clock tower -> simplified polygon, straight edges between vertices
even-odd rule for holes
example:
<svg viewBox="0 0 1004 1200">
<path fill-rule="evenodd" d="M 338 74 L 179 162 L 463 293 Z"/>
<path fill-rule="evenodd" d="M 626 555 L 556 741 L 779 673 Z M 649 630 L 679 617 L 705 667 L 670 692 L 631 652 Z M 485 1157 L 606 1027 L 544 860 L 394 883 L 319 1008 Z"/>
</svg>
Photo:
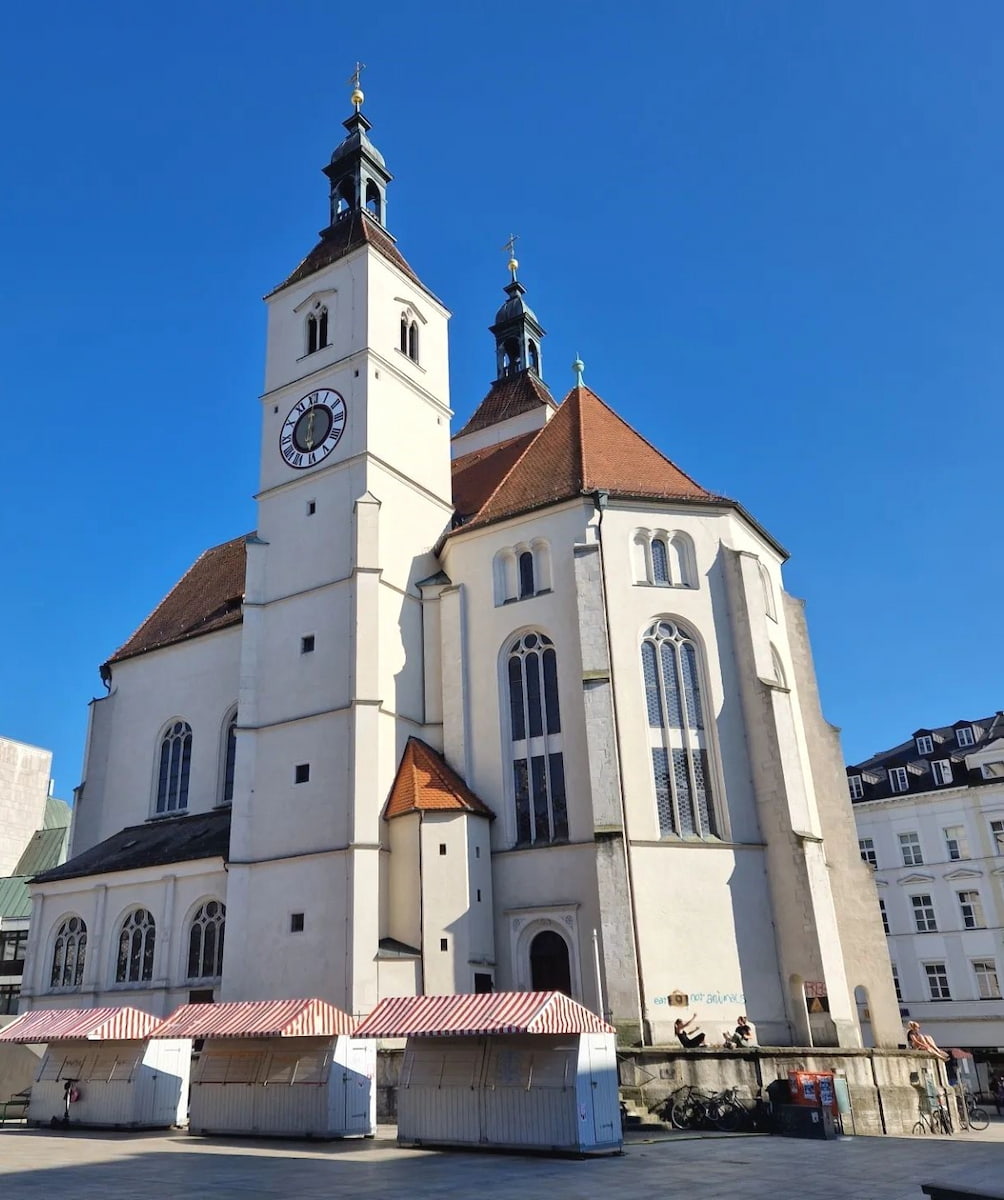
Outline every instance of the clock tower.
<svg viewBox="0 0 1004 1200">
<path fill-rule="evenodd" d="M 448 312 L 409 267 L 386 228 L 388 169 L 371 140 L 357 81 L 345 137 L 323 170 L 329 181 L 330 219 L 311 252 L 269 296 L 257 533 L 248 541 L 223 998 L 274 998 L 289 994 L 322 997 L 350 1012 L 366 1012 L 376 1003 L 381 911 L 381 813 L 409 736 L 441 741 L 438 729 L 426 733 L 420 582 L 437 570 L 432 550 L 451 519 L 447 337 Z"/>
</svg>

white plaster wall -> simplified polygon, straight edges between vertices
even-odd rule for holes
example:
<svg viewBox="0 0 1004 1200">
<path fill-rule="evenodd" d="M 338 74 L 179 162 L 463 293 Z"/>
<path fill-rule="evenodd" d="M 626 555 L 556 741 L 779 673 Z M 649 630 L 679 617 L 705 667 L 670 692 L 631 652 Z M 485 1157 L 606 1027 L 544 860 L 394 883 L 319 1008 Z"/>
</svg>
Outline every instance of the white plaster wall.
<svg viewBox="0 0 1004 1200">
<path fill-rule="evenodd" d="M 79 815 L 74 827 L 70 858 L 129 825 L 141 823 L 155 814 L 157 777 L 162 733 L 171 719 L 184 719 L 193 731 L 188 813 L 211 811 L 221 800 L 225 723 L 237 700 L 241 627 L 237 625 L 117 663 L 112 668 L 112 695 L 95 704 L 88 751 L 89 773 Z M 98 719 L 107 712 L 112 720 Z"/>
<path fill-rule="evenodd" d="M 482 429 L 454 438 L 451 447 L 451 452 L 454 459 L 488 446 L 496 445 L 503 441 L 541 428 L 554 413 L 554 409 L 544 405 L 490 425 Z"/>
<path fill-rule="evenodd" d="M 43 825 L 46 798 L 48 794 L 52 755 L 50 751 L 5 738 L 0 738 L 0 876 L 10 875 L 35 831 Z"/>
<path fill-rule="evenodd" d="M 421 949 L 422 929 L 421 850 L 419 839 L 421 818 L 418 813 L 409 813 L 396 817 L 387 823 L 390 852 L 384 864 L 388 879 L 388 906 L 385 911 L 386 935 L 416 949 Z"/>
</svg>

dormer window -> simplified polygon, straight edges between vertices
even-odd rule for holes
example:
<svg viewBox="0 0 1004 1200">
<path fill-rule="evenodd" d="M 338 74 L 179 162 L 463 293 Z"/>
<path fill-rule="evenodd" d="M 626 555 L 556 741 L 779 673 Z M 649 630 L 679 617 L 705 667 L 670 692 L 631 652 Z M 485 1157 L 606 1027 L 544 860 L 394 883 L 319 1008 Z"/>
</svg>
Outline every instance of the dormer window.
<svg viewBox="0 0 1004 1200">
<path fill-rule="evenodd" d="M 947 759 L 943 760 L 936 760 L 931 763 L 932 772 L 935 784 L 938 785 L 950 784 L 953 780 L 952 766 L 950 760 Z"/>
<path fill-rule="evenodd" d="M 890 786 L 893 792 L 907 792 L 909 785 L 908 773 L 906 767 L 896 767 L 890 768 L 888 774 Z"/>
<path fill-rule="evenodd" d="M 312 312 L 306 318 L 306 353 L 311 354 L 328 345 L 328 312 L 325 306 L 318 304 Z"/>
<path fill-rule="evenodd" d="M 956 730 L 957 743 L 959 747 L 969 747 L 974 745 L 975 741 L 973 730 L 971 726 L 963 726 Z"/>
<path fill-rule="evenodd" d="M 864 791 L 862 783 L 862 779 L 860 775 L 852 775 L 848 777 L 849 794 L 852 801 L 863 799 Z"/>
<path fill-rule="evenodd" d="M 1004 778 L 1004 761 L 995 761 L 982 764 L 982 774 L 985 779 Z"/>
<path fill-rule="evenodd" d="M 919 755 L 930 755 L 933 751 L 933 740 L 931 735 L 922 735 L 915 738 L 916 750 Z"/>
</svg>

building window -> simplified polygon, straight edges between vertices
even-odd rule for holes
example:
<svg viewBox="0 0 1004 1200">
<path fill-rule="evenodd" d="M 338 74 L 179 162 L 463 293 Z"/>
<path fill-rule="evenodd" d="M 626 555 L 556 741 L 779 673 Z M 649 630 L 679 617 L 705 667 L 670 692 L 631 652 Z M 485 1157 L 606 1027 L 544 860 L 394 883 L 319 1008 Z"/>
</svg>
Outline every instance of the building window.
<svg viewBox="0 0 1004 1200">
<path fill-rule="evenodd" d="M 966 726 L 958 729 L 956 732 L 957 743 L 959 747 L 972 747 L 975 743 L 974 733 L 971 726 Z"/>
<path fill-rule="evenodd" d="M 517 844 L 540 844 L 568 840 L 568 828 L 555 650 L 550 639 L 539 633 L 529 632 L 520 636 L 510 645 L 507 656 L 507 672 L 516 832 Z"/>
<path fill-rule="evenodd" d="M 400 341 L 398 348 L 414 362 L 419 362 L 419 332 L 418 323 L 406 312 L 401 314 L 400 327 Z"/>
<path fill-rule="evenodd" d="M 895 767 L 889 769 L 888 774 L 891 790 L 898 793 L 907 791 L 909 786 L 908 773 L 906 767 Z"/>
<path fill-rule="evenodd" d="M 712 794 L 708 736 L 705 726 L 699 653 L 695 642 L 673 622 L 659 620 L 648 629 L 642 643 L 641 654 L 660 835 L 699 836 L 718 835 Z"/>
<path fill-rule="evenodd" d="M 697 587 L 695 554 L 692 539 L 682 531 L 669 532 L 640 529 L 634 533 L 635 582 L 660 586 Z"/>
<path fill-rule="evenodd" d="M 440 938 L 440 951 L 444 952 L 448 951 L 448 938 Z"/>
<path fill-rule="evenodd" d="M 777 621 L 773 586 L 768 572 L 763 563 L 758 561 L 757 565 L 762 589 L 764 610 L 766 615 L 772 620 Z"/>
<path fill-rule="evenodd" d="M 235 774 L 237 717 L 235 712 L 227 725 L 224 759 L 222 802 L 225 806 L 231 804 L 233 799 Z"/>
<path fill-rule="evenodd" d="M 910 896 L 917 932 L 937 932 L 937 927 L 931 895 L 923 894 Z"/>
<path fill-rule="evenodd" d="M 217 977 L 222 974 L 222 962 L 225 926 L 225 905 L 216 899 L 203 904 L 196 913 L 192 921 L 189 932 L 188 979 L 196 979 Z"/>
<path fill-rule="evenodd" d="M 20 985 L 0 985 L 0 1015 L 16 1015 L 19 1005 L 20 989 Z"/>
<path fill-rule="evenodd" d="M 931 735 L 922 735 L 915 738 L 916 752 L 921 755 L 930 755 L 933 751 L 933 739 Z"/>
<path fill-rule="evenodd" d="M 294 784 L 300 784 L 308 782 L 310 778 L 310 765 L 309 764 L 299 764 L 295 766 L 294 779 Z"/>
<path fill-rule="evenodd" d="M 474 994 L 486 994 L 493 992 L 493 979 L 491 973 L 474 972 Z"/>
<path fill-rule="evenodd" d="M 927 963 L 924 967 L 927 978 L 930 998 L 933 1001 L 951 1001 L 951 996 L 945 963 Z"/>
<path fill-rule="evenodd" d="M 520 553 L 518 561 L 519 575 L 519 597 L 522 599 L 535 594 L 534 571 L 533 555 L 528 549 Z"/>
<path fill-rule="evenodd" d="M 877 856 L 873 840 L 874 839 L 865 837 L 858 840 L 860 854 L 862 859 L 873 868 L 877 868 Z"/>
<path fill-rule="evenodd" d="M 864 792 L 861 775 L 850 775 L 848 779 L 849 794 L 852 801 L 863 799 Z"/>
<path fill-rule="evenodd" d="M 978 994 L 980 999 L 1000 999 L 1001 995 L 996 960 L 978 960 L 973 962 L 973 967 L 977 983 Z"/>
<path fill-rule="evenodd" d="M 306 322 L 306 353 L 310 354 L 328 345 L 328 312 L 326 307 L 318 306 L 315 311 L 308 315 Z"/>
<path fill-rule="evenodd" d="M 943 828 L 947 853 L 949 861 L 958 861 L 969 857 L 967 841 L 964 827 L 960 825 Z"/>
<path fill-rule="evenodd" d="M 128 915 L 122 925 L 119 937 L 116 971 L 116 982 L 149 982 L 153 976 L 155 940 L 155 922 L 151 914 L 145 909 L 137 909 Z"/>
<path fill-rule="evenodd" d="M 661 538 L 653 538 L 651 545 L 652 567 L 652 583 L 669 586 L 670 582 L 668 554 L 665 541 Z"/>
<path fill-rule="evenodd" d="M 891 969 L 895 992 L 895 994 L 897 1001 L 902 1002 L 903 998 L 897 967 L 895 963 L 891 964 Z"/>
<path fill-rule="evenodd" d="M 315 648 L 315 635 L 306 635 L 301 637 L 301 654 L 313 653 Z"/>
<path fill-rule="evenodd" d="M 494 588 L 496 606 L 525 599 L 551 590 L 549 545 L 544 539 L 534 539 L 532 542 L 502 549 L 496 554 L 494 562 Z"/>
<path fill-rule="evenodd" d="M 951 783 L 953 778 L 952 766 L 950 760 L 934 760 L 931 764 L 934 781 L 935 785 L 942 785 Z"/>
<path fill-rule="evenodd" d="M 923 865 L 923 858 L 918 834 L 914 832 L 907 832 L 898 835 L 904 866 Z"/>
<path fill-rule="evenodd" d="M 192 745 L 192 729 L 185 721 L 177 721 L 170 726 L 161 741 L 156 810 L 159 814 L 187 809 Z"/>
<path fill-rule="evenodd" d="M 1004 761 L 987 762 L 982 764 L 982 773 L 983 777 L 988 779 L 997 778 L 1004 778 Z"/>
<path fill-rule="evenodd" d="M 57 932 L 54 947 L 50 983 L 50 987 L 80 987 L 82 982 L 85 960 L 87 937 L 86 923 L 78 917 L 72 916 L 62 922 Z"/>
<path fill-rule="evenodd" d="M 986 923 L 979 890 L 967 890 L 957 892 L 964 929 L 986 928 Z"/>
<path fill-rule="evenodd" d="M 0 976 L 7 975 L 21 974 L 21 968 L 24 962 L 28 936 L 28 930 L 0 932 Z"/>
<path fill-rule="evenodd" d="M 890 929 L 886 907 L 884 898 L 880 897 L 878 901 L 883 928 L 885 934 L 890 935 Z"/>
<path fill-rule="evenodd" d="M 292 913 L 290 919 L 290 931 L 294 933 L 302 932 L 304 929 L 304 912 Z"/>
<path fill-rule="evenodd" d="M 993 842 L 995 855 L 1004 855 L 1004 820 L 991 820 L 990 825 L 991 836 Z"/>
</svg>

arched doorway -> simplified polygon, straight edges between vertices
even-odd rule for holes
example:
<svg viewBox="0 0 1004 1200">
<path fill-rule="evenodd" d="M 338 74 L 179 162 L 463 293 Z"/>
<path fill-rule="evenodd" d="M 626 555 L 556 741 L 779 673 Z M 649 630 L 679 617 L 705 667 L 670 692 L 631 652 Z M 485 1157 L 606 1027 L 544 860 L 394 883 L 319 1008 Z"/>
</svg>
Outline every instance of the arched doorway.
<svg viewBox="0 0 1004 1200">
<path fill-rule="evenodd" d="M 531 988 L 535 991 L 559 991 L 571 997 L 571 974 L 568 945 L 563 937 L 554 930 L 543 930 L 534 937 L 530 946 Z"/>
</svg>

